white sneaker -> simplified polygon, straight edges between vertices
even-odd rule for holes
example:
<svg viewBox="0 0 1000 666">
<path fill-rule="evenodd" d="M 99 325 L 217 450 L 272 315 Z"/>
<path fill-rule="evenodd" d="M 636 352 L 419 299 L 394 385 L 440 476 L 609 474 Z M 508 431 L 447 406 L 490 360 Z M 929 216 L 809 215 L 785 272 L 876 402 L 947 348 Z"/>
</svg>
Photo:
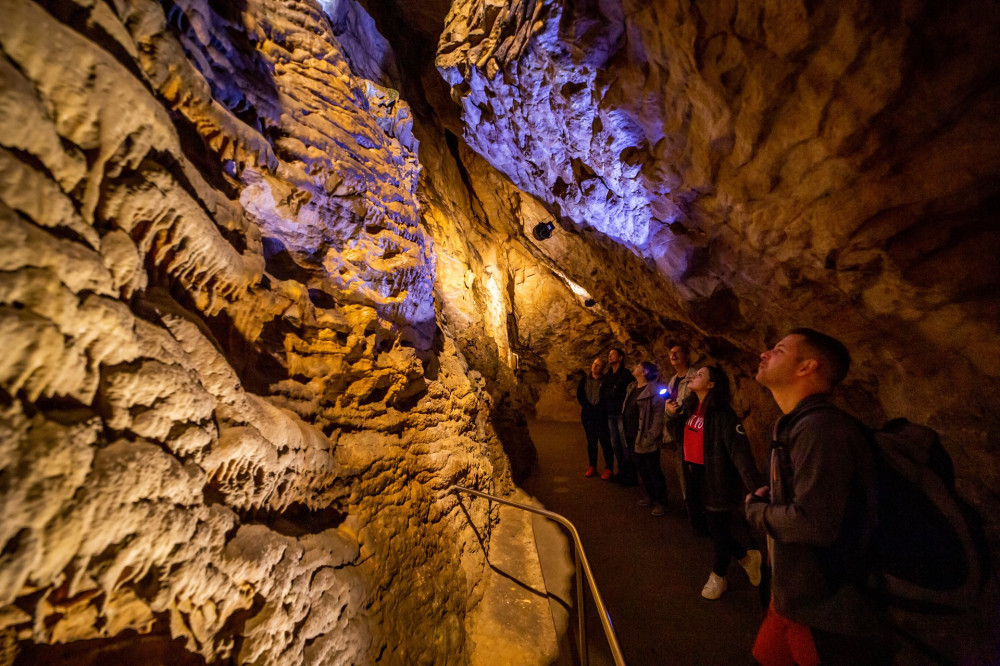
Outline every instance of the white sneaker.
<svg viewBox="0 0 1000 666">
<path fill-rule="evenodd" d="M 746 572 L 749 578 L 751 585 L 755 587 L 759 586 L 761 581 L 761 568 L 762 556 L 759 550 L 748 550 L 746 556 L 738 561 L 739 563 Z"/>
<path fill-rule="evenodd" d="M 713 571 L 702 590 L 701 594 L 704 598 L 712 600 L 720 598 L 726 589 L 727 585 L 725 577 L 718 576 Z"/>
</svg>

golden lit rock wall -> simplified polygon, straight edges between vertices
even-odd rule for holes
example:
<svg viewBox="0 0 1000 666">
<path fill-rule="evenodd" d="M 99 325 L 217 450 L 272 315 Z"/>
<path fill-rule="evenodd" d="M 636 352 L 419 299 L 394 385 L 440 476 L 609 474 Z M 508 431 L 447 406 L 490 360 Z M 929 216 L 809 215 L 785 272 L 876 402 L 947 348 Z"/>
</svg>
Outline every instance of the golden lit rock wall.
<svg viewBox="0 0 1000 666">
<path fill-rule="evenodd" d="M 903 416 L 938 427 L 956 461 L 962 491 L 995 516 L 1000 468 L 1000 354 L 1000 275 L 997 203 L 1000 192 L 1000 136 L 995 119 L 1000 103 L 1000 54 L 995 46 L 1000 10 L 993 2 L 699 3 L 672 0 L 603 2 L 469 0 L 453 3 L 435 60 L 461 109 L 465 141 L 520 188 L 544 201 L 569 235 L 615 242 L 654 267 L 660 295 L 618 270 L 618 259 L 596 273 L 567 254 L 560 268 L 592 294 L 623 326 L 645 338 L 680 333 L 694 344 L 698 354 L 723 360 L 745 388 L 740 398 L 757 433 L 775 410 L 752 380 L 756 354 L 792 325 L 811 325 L 843 338 L 857 359 L 843 396 L 858 413 L 874 422 L 886 416 Z"/>
<path fill-rule="evenodd" d="M 208 3 L 132 0 L 110 3 L 10 0 L 0 23 L 0 231 L 5 247 L 0 268 L 0 505 L 0 628 L 6 645 L 16 638 L 28 658 L 72 661 L 114 638 L 123 659 L 143 661 L 143 636 L 162 636 L 168 662 L 191 657 L 261 663 L 433 663 L 461 659 L 465 642 L 463 616 L 478 597 L 484 555 L 447 488 L 454 481 L 503 493 L 511 488 L 507 461 L 489 421 L 490 400 L 434 312 L 435 255 L 420 222 L 416 193 L 419 171 L 409 109 L 394 92 L 353 73 L 323 9 L 307 2 Z M 479 526 L 490 521 L 482 502 L 471 504 Z"/>
</svg>

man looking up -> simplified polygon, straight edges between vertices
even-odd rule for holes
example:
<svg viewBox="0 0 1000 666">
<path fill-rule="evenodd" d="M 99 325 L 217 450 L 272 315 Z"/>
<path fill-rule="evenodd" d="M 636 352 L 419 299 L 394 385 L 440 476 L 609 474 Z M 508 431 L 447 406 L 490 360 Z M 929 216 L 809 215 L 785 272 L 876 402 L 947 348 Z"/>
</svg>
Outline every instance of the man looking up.
<svg viewBox="0 0 1000 666">
<path fill-rule="evenodd" d="M 625 445 L 625 436 L 622 417 L 622 409 L 628 387 L 633 380 L 632 374 L 624 367 L 625 352 L 619 348 L 612 348 L 608 355 L 608 369 L 601 387 L 601 397 L 608 410 L 608 421 L 612 446 L 618 465 L 618 474 L 610 480 L 627 485 L 637 485 L 637 476 L 631 453 Z"/>
<path fill-rule="evenodd" d="M 747 496 L 746 514 L 751 524 L 767 533 L 772 570 L 771 604 L 753 647 L 753 657 L 763 664 L 891 664 L 891 648 L 885 639 L 886 615 L 873 601 L 861 595 L 858 585 L 864 574 L 864 550 L 874 522 L 875 470 L 868 438 L 854 419 L 829 403 L 829 394 L 848 372 L 851 355 L 840 341 L 809 328 L 796 328 L 762 356 L 755 379 L 770 390 L 783 414 L 775 426 L 770 458 L 770 484 Z"/>
<path fill-rule="evenodd" d="M 605 360 L 596 357 L 592 363 L 590 372 L 580 380 L 577 390 L 577 398 L 581 408 L 581 421 L 584 428 L 587 441 L 589 465 L 584 473 L 586 477 L 596 476 L 598 445 L 599 443 L 604 454 L 605 468 L 600 479 L 609 480 L 613 474 L 614 456 L 609 436 L 607 409 L 601 399 L 601 386 L 604 380 Z"/>
<path fill-rule="evenodd" d="M 689 393 L 687 386 L 690 380 L 695 375 L 695 370 L 689 366 L 690 359 L 687 346 L 679 343 L 674 343 L 669 350 L 669 361 L 675 373 L 668 383 L 668 387 L 672 399 L 680 405 Z"/>
</svg>

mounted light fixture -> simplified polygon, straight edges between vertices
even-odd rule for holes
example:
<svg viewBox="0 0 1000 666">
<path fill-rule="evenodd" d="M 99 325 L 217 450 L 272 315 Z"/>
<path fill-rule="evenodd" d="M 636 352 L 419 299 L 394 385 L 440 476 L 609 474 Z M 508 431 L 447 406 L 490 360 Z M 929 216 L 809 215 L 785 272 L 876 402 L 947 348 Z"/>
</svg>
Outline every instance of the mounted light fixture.
<svg viewBox="0 0 1000 666">
<path fill-rule="evenodd" d="M 540 222 L 533 227 L 532 232 L 533 237 L 539 242 L 544 241 L 550 238 L 555 227 L 555 225 L 551 222 Z"/>
</svg>

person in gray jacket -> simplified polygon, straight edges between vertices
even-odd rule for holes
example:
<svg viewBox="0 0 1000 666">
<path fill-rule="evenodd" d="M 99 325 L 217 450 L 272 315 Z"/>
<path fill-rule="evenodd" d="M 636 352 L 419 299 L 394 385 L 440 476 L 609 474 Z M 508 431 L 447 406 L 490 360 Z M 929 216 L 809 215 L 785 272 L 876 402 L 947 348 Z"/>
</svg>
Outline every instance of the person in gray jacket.
<svg viewBox="0 0 1000 666">
<path fill-rule="evenodd" d="M 636 382 L 630 387 L 630 391 L 634 391 L 638 414 L 638 427 L 634 441 L 633 450 L 637 468 L 646 496 L 638 501 L 640 506 L 648 506 L 652 504 L 652 516 L 664 516 L 667 499 L 666 481 L 660 463 L 660 450 L 662 442 L 664 397 L 659 392 L 660 387 L 655 383 L 658 378 L 658 367 L 649 361 L 637 364 L 633 372 Z"/>
<path fill-rule="evenodd" d="M 865 547 L 874 525 L 875 495 L 875 467 L 869 441 L 857 421 L 829 403 L 829 394 L 848 372 L 851 355 L 840 341 L 811 329 L 801 328 L 793 330 L 770 350 L 762 353 L 756 380 L 769 389 L 783 414 L 775 426 L 771 451 L 770 483 L 746 497 L 746 513 L 751 524 L 767 533 L 772 570 L 771 603 L 752 650 L 760 663 L 886 664 L 892 662 L 892 645 L 887 639 L 888 617 L 878 603 L 862 594 L 858 583 L 864 575 Z"/>
</svg>

